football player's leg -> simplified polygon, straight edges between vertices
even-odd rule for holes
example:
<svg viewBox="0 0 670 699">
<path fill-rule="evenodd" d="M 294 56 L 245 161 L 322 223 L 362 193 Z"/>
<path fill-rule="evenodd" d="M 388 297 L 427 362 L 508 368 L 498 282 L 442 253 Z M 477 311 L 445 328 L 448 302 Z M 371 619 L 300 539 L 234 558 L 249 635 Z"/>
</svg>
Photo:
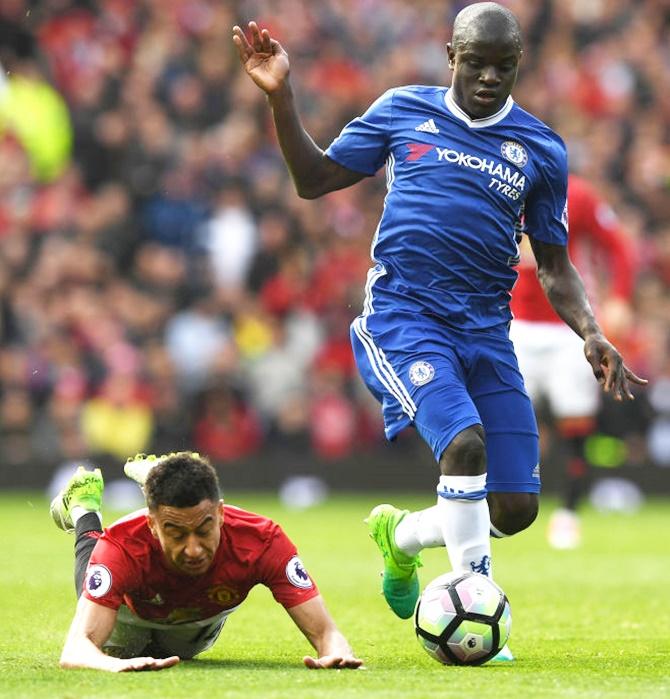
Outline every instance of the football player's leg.
<svg viewBox="0 0 670 699">
<path fill-rule="evenodd" d="M 76 520 L 75 529 L 75 559 L 74 574 L 75 590 L 78 598 L 81 594 L 83 589 L 84 580 L 90 557 L 99 537 L 102 532 L 102 526 L 97 512 L 88 512 Z"/>
<path fill-rule="evenodd" d="M 550 518 L 547 533 L 549 542 L 554 548 L 563 549 L 575 548 L 580 544 L 581 534 L 577 510 L 588 484 L 589 467 L 585 455 L 585 441 L 595 428 L 595 417 L 599 406 L 600 390 L 589 364 L 584 361 L 582 341 L 567 328 L 562 328 L 556 343 L 556 351 L 561 360 L 553 365 L 558 368 L 552 375 L 548 395 L 550 405 L 561 440 L 562 467 L 564 472 L 564 489 L 562 495 L 562 507 L 554 512 Z"/>
<path fill-rule="evenodd" d="M 383 558 L 382 592 L 392 611 L 401 618 L 410 618 L 420 591 L 417 569 L 421 564 L 418 552 L 404 551 L 396 544 L 395 530 L 408 513 L 389 504 L 383 504 L 374 508 L 366 519 L 370 536 L 375 542 Z M 401 430 L 410 424 L 416 408 L 395 369 L 370 333 L 364 319 L 358 318 L 352 325 L 351 339 L 355 358 L 361 377 L 370 391 L 382 405 L 386 437 L 392 441 Z"/>
<path fill-rule="evenodd" d="M 502 338 L 498 341 L 494 340 L 485 348 L 469 383 L 469 389 L 482 420 L 486 434 L 487 476 L 488 502 L 491 521 L 490 528 L 492 536 L 501 537 L 513 534 L 529 526 L 537 516 L 540 484 L 538 431 L 532 404 L 525 391 L 523 381 L 510 343 Z M 513 661 L 514 656 L 506 644 L 493 661 Z"/>
<path fill-rule="evenodd" d="M 439 508 L 435 505 L 426 509 L 412 512 L 406 511 L 404 517 L 400 520 L 395 528 L 395 541 L 400 550 L 409 555 L 416 555 L 426 548 L 444 547 L 444 538 L 442 534 L 441 515 Z"/>
<path fill-rule="evenodd" d="M 539 443 L 536 419 L 531 402 L 525 391 L 522 377 L 518 370 L 511 343 L 500 341 L 497 347 L 494 343 L 485 350 L 469 385 L 471 394 L 481 416 L 486 434 L 486 448 L 488 467 L 487 487 L 491 521 L 491 533 L 498 537 L 512 535 L 528 527 L 535 520 L 538 510 L 538 494 L 540 489 Z"/>
<path fill-rule="evenodd" d="M 417 522 L 424 531 L 416 538 L 425 543 L 433 541 L 438 526 L 453 569 L 457 571 L 474 571 L 489 575 L 491 562 L 489 514 L 486 498 L 486 455 L 484 435 L 479 414 L 465 386 L 465 372 L 455 352 L 443 346 L 439 355 L 429 355 L 421 361 L 431 366 L 433 375 L 430 381 L 416 382 L 411 395 L 417 406 L 414 425 L 431 448 L 439 464 L 441 473 L 437 487 L 437 507 L 423 512 Z M 412 381 L 412 364 L 406 372 Z"/>
<path fill-rule="evenodd" d="M 452 567 L 456 571 L 478 572 L 487 576 L 491 575 L 490 515 L 487 500 L 487 464 L 484 433 L 481 425 L 474 425 L 458 433 L 444 450 L 440 459 L 441 476 L 438 487 L 438 511 L 442 511 L 442 533 Z"/>
<path fill-rule="evenodd" d="M 402 324 L 402 337 L 399 342 L 388 327 L 377 328 L 375 337 L 363 323 L 355 321 L 352 327 L 352 343 L 358 366 L 364 381 L 382 403 L 387 438 L 393 439 L 402 428 L 412 423 L 431 448 L 438 461 L 456 435 L 481 422 L 464 386 L 464 374 L 453 348 L 442 332 L 431 333 L 431 328 L 423 324 L 414 331 L 412 326 Z M 466 502 L 465 511 L 484 510 L 487 523 L 485 472 L 476 477 L 479 492 L 474 498 L 470 489 L 467 497 L 439 498 L 439 505 L 421 513 L 407 513 L 387 505 L 375 508 L 368 519 L 369 531 L 384 557 L 383 591 L 388 603 L 396 614 L 404 618 L 410 616 L 420 593 L 416 568 L 420 565 L 417 552 L 421 546 L 438 543 L 440 536 L 450 549 L 450 557 L 455 568 L 471 570 L 470 561 L 467 565 L 461 560 L 464 554 L 455 552 L 464 537 L 469 537 L 471 533 L 458 524 L 451 528 L 444 523 L 451 510 L 459 511 L 455 516 L 458 522 L 462 520 L 461 508 L 444 504 L 448 500 Z M 474 565 L 489 565 L 488 523 L 483 529 L 483 552 Z M 437 491 L 447 492 L 452 474 L 442 475 Z M 470 439 L 461 438 L 458 451 L 467 452 Z M 459 489 L 464 486 L 460 481 L 451 485 Z M 447 542 L 443 536 L 454 529 Z M 479 505 L 470 506 L 478 498 Z M 399 328 L 397 321 L 392 327 Z"/>
<path fill-rule="evenodd" d="M 81 594 L 84 577 L 90 556 L 99 535 L 102 531 L 101 517 L 100 513 L 104 483 L 100 470 L 88 471 L 81 465 L 64 487 L 53 500 L 50 507 L 52 517 L 57 526 L 67 532 L 75 534 L 75 586 L 77 597 Z"/>
</svg>

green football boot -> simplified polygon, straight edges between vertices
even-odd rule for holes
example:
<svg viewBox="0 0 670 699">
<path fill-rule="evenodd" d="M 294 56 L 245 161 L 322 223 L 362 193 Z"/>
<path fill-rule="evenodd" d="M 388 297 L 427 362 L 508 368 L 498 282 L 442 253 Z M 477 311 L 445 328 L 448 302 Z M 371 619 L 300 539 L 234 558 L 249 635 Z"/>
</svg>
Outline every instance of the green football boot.
<svg viewBox="0 0 670 699">
<path fill-rule="evenodd" d="M 167 455 L 159 455 L 139 453 L 132 457 L 128 458 L 124 466 L 124 472 L 127 477 L 133 480 L 143 487 L 147 477 L 152 468 L 158 465 L 165 459 Z"/>
<path fill-rule="evenodd" d="M 124 467 L 124 472 L 127 477 L 135 481 L 142 487 L 143 487 L 151 470 L 169 457 L 181 455 L 188 455 L 197 459 L 201 456 L 196 452 L 169 452 L 171 453 L 159 455 L 139 453 L 134 456 L 128 458 Z"/>
<path fill-rule="evenodd" d="M 73 508 L 77 506 L 89 511 L 99 512 L 101 508 L 104 485 L 103 479 L 100 469 L 97 468 L 93 471 L 87 471 L 83 466 L 79 466 L 77 470 L 65 486 L 52 501 L 50 507 L 50 513 L 57 527 L 69 533 L 74 532 L 74 525 L 71 514 Z"/>
<path fill-rule="evenodd" d="M 410 556 L 402 552 L 395 543 L 395 530 L 400 521 L 408 514 L 408 510 L 400 510 L 389 504 L 381 504 L 373 508 L 366 520 L 371 538 L 375 541 L 383 556 L 384 566 L 382 581 L 382 588 L 383 594 L 392 611 L 399 617 L 403 619 L 409 618 L 413 615 L 416 603 L 420 594 L 420 589 L 417 569 L 422 566 L 420 555 Z"/>
</svg>

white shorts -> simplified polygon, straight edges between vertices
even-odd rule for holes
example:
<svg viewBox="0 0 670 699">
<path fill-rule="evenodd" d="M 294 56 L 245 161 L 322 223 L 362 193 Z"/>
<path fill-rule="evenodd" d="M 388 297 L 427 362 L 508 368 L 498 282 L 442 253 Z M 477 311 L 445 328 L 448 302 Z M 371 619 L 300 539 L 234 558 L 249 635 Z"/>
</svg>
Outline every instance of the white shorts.
<svg viewBox="0 0 670 699">
<path fill-rule="evenodd" d="M 189 659 L 211 647 L 218 637 L 229 614 L 237 608 L 228 610 L 208 619 L 177 624 L 167 624 L 147 621 L 134 615 L 127 606 L 123 605 L 118 610 L 117 620 L 111 635 L 103 647 L 104 652 L 114 657 L 127 658 L 146 655 L 145 650 L 150 646 L 150 652 L 156 653 L 157 649 L 161 651 L 163 657 L 176 655 L 183 659 Z"/>
<path fill-rule="evenodd" d="M 510 334 L 527 391 L 534 402 L 545 398 L 553 415 L 558 418 L 594 416 L 598 409 L 600 397 L 600 387 L 584 354 L 583 340 L 576 335 L 573 330 L 563 323 L 537 322 L 514 320 L 511 324 Z"/>
</svg>

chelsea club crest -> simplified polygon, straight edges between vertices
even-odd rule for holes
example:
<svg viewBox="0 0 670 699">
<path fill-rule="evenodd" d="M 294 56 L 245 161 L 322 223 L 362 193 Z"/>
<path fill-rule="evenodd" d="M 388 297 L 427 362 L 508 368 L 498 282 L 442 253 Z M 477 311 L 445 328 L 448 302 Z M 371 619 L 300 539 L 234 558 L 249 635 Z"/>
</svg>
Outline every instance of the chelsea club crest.
<svg viewBox="0 0 670 699">
<path fill-rule="evenodd" d="M 409 378 L 412 384 L 416 386 L 421 386 L 431 381 L 435 374 L 435 369 L 429 362 L 421 360 L 412 364 L 409 370 Z"/>
<path fill-rule="evenodd" d="M 501 155 L 506 159 L 521 168 L 525 166 L 528 161 L 528 156 L 525 148 L 519 143 L 515 141 L 505 141 L 501 147 Z"/>
</svg>

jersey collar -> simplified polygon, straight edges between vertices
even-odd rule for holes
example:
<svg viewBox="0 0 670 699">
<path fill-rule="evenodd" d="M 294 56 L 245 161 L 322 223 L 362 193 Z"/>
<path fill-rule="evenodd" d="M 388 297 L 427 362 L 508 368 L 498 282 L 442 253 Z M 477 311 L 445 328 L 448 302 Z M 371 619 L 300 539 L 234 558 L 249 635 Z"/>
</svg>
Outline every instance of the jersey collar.
<svg viewBox="0 0 670 699">
<path fill-rule="evenodd" d="M 462 121 L 470 128 L 474 129 L 487 127 L 496 124 L 506 117 L 514 105 L 514 101 L 510 95 L 501 109 L 496 113 L 488 117 L 476 119 L 472 119 L 458 106 L 453 98 L 451 89 L 447 89 L 444 100 L 447 108 L 453 116 Z"/>
</svg>

